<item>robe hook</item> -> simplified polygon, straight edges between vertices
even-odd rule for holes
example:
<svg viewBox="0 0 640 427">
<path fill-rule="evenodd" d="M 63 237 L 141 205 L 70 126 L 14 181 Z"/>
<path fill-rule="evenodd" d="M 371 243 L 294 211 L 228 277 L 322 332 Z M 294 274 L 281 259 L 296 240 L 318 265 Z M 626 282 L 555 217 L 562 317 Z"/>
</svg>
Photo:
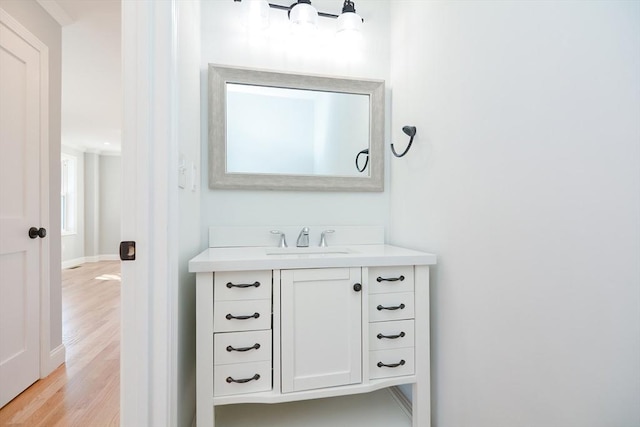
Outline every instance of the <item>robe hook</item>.
<svg viewBox="0 0 640 427">
<path fill-rule="evenodd" d="M 402 157 L 407 154 L 407 153 L 411 147 L 414 138 L 416 134 L 417 130 L 415 126 L 404 126 L 402 129 L 404 133 L 410 137 L 410 140 L 408 145 L 404 152 L 400 154 L 398 154 L 395 150 L 394 145 L 395 144 L 391 143 L 391 150 L 394 155 L 395 156 L 399 158 Z"/>
</svg>

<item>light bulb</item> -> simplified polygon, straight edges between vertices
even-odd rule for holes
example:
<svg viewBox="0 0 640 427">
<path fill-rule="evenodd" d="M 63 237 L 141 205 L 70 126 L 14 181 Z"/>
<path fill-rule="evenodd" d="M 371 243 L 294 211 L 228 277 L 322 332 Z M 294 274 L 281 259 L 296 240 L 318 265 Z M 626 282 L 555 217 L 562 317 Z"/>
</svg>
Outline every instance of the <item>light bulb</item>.
<svg viewBox="0 0 640 427">
<path fill-rule="evenodd" d="M 311 4 L 305 3 L 296 3 L 290 11 L 289 19 L 294 30 L 299 33 L 307 33 L 311 32 L 317 28 L 318 12 Z"/>
<path fill-rule="evenodd" d="M 337 19 L 337 32 L 348 31 L 360 32 L 363 24 L 362 19 L 359 15 L 353 12 L 347 12 L 341 14 Z"/>
</svg>

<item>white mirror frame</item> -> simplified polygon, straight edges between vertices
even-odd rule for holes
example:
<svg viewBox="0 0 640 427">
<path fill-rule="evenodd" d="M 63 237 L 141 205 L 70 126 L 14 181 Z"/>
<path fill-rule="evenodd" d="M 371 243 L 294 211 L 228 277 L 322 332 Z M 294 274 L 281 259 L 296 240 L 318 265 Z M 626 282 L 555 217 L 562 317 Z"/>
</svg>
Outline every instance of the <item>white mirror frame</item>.
<svg viewBox="0 0 640 427">
<path fill-rule="evenodd" d="M 384 80 L 365 80 L 285 73 L 209 64 L 209 127 L 208 131 L 209 145 L 209 187 L 227 189 L 291 190 L 379 192 L 384 191 L 384 160 L 385 84 Z M 370 136 L 369 175 L 353 177 L 233 173 L 226 173 L 226 83 L 247 84 L 261 86 L 277 87 L 369 95 L 370 99 Z"/>
</svg>

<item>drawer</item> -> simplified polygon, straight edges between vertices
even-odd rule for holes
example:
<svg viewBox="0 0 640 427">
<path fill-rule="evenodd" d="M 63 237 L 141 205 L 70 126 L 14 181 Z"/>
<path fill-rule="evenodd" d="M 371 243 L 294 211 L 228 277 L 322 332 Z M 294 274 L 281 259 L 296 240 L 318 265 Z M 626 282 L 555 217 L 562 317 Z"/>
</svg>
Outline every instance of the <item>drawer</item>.
<svg viewBox="0 0 640 427">
<path fill-rule="evenodd" d="M 270 361 L 272 358 L 272 334 L 271 330 L 263 330 L 261 331 L 234 332 L 214 334 L 214 365 L 254 362 L 261 361 Z"/>
<path fill-rule="evenodd" d="M 241 300 L 245 300 L 266 299 L 271 298 L 272 288 L 272 270 L 264 270 L 262 271 L 250 271 L 216 272 L 214 275 L 214 301 Z"/>
<path fill-rule="evenodd" d="M 400 349 L 369 351 L 369 373 L 370 379 L 382 378 L 409 375 L 413 375 L 415 371 L 414 368 L 414 348 L 398 348 Z"/>
<path fill-rule="evenodd" d="M 214 396 L 219 396 L 268 391 L 272 389 L 272 368 L 271 361 L 261 361 L 263 362 L 245 363 L 214 366 Z"/>
<path fill-rule="evenodd" d="M 378 322 L 369 324 L 369 346 L 370 350 L 377 350 L 410 347 L 414 347 L 414 320 L 402 320 L 400 321 Z"/>
<path fill-rule="evenodd" d="M 214 332 L 227 332 L 271 329 L 271 299 L 264 300 L 228 301 L 214 302 Z"/>
<path fill-rule="evenodd" d="M 391 267 L 377 267 L 369 268 L 369 294 L 395 292 L 412 292 L 414 289 L 414 266 L 393 266 Z"/>
<path fill-rule="evenodd" d="M 377 294 L 369 295 L 369 316 L 370 322 L 376 322 L 394 320 L 412 319 L 414 316 L 414 292 L 407 292 L 405 293 L 399 293 Z"/>
</svg>

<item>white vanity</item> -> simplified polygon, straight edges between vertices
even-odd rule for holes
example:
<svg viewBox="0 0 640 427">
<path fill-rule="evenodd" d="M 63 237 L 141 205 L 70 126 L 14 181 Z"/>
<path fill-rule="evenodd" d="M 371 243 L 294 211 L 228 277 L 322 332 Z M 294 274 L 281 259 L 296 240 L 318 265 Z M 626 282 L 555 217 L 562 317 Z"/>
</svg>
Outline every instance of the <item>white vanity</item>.
<svg viewBox="0 0 640 427">
<path fill-rule="evenodd" d="M 268 227 L 211 229 L 210 247 L 189 262 L 189 270 L 197 274 L 196 290 L 197 364 L 197 426 L 214 426 L 215 406 L 244 403 L 277 403 L 363 393 L 400 384 L 413 384 L 413 427 L 430 426 L 429 275 L 429 266 L 437 262 L 434 255 L 382 244 L 383 232 L 379 227 L 337 227 L 328 247 L 315 247 L 320 227 L 313 227 L 310 248 L 279 248 Z"/>
</svg>

